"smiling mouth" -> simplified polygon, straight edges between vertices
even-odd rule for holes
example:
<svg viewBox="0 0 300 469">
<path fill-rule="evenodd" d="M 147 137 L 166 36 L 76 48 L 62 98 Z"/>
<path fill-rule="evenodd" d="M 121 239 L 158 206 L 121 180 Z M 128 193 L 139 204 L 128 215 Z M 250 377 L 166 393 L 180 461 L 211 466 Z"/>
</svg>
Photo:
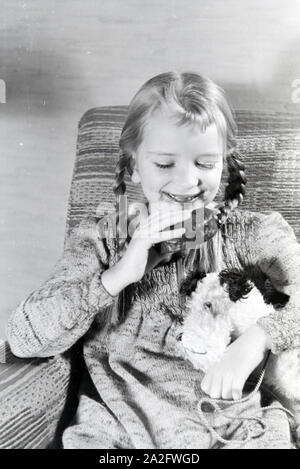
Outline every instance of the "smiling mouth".
<svg viewBox="0 0 300 469">
<path fill-rule="evenodd" d="M 194 195 L 179 195 L 166 192 L 163 191 L 164 196 L 165 195 L 172 200 L 181 203 L 190 202 L 194 201 L 198 199 L 203 195 L 205 191 L 203 190 Z"/>
</svg>

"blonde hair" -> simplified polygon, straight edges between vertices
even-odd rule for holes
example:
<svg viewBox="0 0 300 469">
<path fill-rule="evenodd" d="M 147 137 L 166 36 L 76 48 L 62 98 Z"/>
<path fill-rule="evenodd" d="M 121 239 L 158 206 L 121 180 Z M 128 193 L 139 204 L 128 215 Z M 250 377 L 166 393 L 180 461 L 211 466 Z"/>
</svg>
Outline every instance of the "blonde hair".
<svg viewBox="0 0 300 469">
<path fill-rule="evenodd" d="M 120 156 L 126 155 L 130 157 L 132 152 L 137 150 L 142 141 L 145 124 L 154 111 L 162 107 L 167 107 L 173 116 L 177 125 L 188 125 L 197 122 L 203 132 L 210 124 L 215 123 L 224 142 L 224 157 L 235 145 L 236 126 L 232 110 L 225 96 L 224 90 L 208 78 L 192 72 L 179 73 L 175 72 L 168 72 L 156 76 L 147 81 L 137 92 L 129 105 L 127 117 L 122 130 L 119 144 L 121 152 Z M 130 166 L 128 174 L 132 174 Z"/>
</svg>

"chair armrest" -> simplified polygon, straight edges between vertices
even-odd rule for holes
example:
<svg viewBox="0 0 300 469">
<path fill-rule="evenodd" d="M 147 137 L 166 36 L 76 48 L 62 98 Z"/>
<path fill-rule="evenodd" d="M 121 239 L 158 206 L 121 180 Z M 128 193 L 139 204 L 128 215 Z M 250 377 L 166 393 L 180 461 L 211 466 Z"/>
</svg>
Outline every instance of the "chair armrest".
<svg viewBox="0 0 300 469">
<path fill-rule="evenodd" d="M 59 442 L 60 435 L 63 425 L 73 416 L 69 414 L 74 411 L 77 404 L 71 396 L 75 397 L 75 393 L 74 378 L 73 364 L 78 350 L 78 345 L 63 354 L 48 358 L 35 358 L 25 359 L 15 357 L 11 352 L 6 341 L 0 348 L 0 397 L 0 449 L 29 449 L 54 448 Z M 80 368 L 77 366 L 75 376 L 79 378 Z"/>
</svg>

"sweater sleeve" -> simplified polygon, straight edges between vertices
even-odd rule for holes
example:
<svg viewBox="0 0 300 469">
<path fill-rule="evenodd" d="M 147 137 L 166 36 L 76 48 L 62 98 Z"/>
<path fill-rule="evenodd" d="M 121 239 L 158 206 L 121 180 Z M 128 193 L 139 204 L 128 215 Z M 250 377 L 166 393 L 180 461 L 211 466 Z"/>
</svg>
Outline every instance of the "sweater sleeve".
<svg viewBox="0 0 300 469">
<path fill-rule="evenodd" d="M 254 221 L 254 236 L 252 250 L 254 261 L 259 265 L 261 269 L 267 276 L 276 290 L 289 296 L 289 299 L 285 306 L 274 311 L 271 315 L 260 318 L 256 323 L 268 333 L 271 338 L 272 345 L 271 349 L 272 353 L 277 354 L 284 350 L 297 347 L 300 347 L 300 245 L 297 241 L 295 234 L 292 228 L 279 212 L 273 211 L 265 213 L 256 213 Z"/>
<path fill-rule="evenodd" d="M 19 357 L 49 357 L 66 351 L 81 337 L 85 334 L 91 325 L 96 315 L 112 305 L 116 297 L 111 296 L 104 287 L 101 281 L 101 273 L 109 267 L 109 249 L 100 227 L 103 220 L 95 217 L 86 217 L 70 234 L 62 256 L 55 265 L 49 278 L 23 301 L 19 305 L 9 318 L 7 326 L 7 339 L 13 354 Z"/>
</svg>

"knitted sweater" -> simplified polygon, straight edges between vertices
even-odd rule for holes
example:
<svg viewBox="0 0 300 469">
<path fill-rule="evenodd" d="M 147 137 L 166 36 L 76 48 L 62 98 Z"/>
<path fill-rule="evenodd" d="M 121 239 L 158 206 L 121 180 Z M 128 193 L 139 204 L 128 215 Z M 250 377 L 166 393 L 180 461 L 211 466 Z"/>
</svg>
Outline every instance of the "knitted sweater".
<svg viewBox="0 0 300 469">
<path fill-rule="evenodd" d="M 100 218 L 88 217 L 73 229 L 61 259 L 56 264 L 51 275 L 43 284 L 18 306 L 9 319 L 7 330 L 8 341 L 13 353 L 21 357 L 48 357 L 67 351 L 80 337 L 84 336 L 84 356 L 90 385 L 83 383 L 77 415 L 73 426 L 65 431 L 64 441 L 65 447 L 89 447 L 88 440 L 89 428 L 98 425 L 95 441 L 90 447 L 107 448 L 134 447 L 138 448 L 199 447 L 199 421 L 195 412 L 197 402 L 201 396 L 200 385 L 202 376 L 180 354 L 176 337 L 179 323 L 185 313 L 179 301 L 176 262 L 172 260 L 147 272 L 141 280 L 127 288 L 125 321 L 109 331 L 103 330 L 103 321 L 111 308 L 117 308 L 117 297 L 110 296 L 101 282 L 101 273 L 116 263 L 117 246 L 114 237 L 101 238 L 97 226 Z M 269 316 L 260 319 L 259 323 L 270 335 L 272 342 L 272 352 L 276 354 L 285 349 L 300 346 L 300 246 L 291 227 L 278 212 L 266 212 L 258 213 L 236 209 L 230 216 L 225 225 L 223 255 L 225 267 L 239 267 L 251 263 L 257 263 L 276 289 L 290 297 L 286 305 Z M 109 234 L 113 231 L 111 216 L 107 215 L 101 221 L 107 222 Z"/>
</svg>

